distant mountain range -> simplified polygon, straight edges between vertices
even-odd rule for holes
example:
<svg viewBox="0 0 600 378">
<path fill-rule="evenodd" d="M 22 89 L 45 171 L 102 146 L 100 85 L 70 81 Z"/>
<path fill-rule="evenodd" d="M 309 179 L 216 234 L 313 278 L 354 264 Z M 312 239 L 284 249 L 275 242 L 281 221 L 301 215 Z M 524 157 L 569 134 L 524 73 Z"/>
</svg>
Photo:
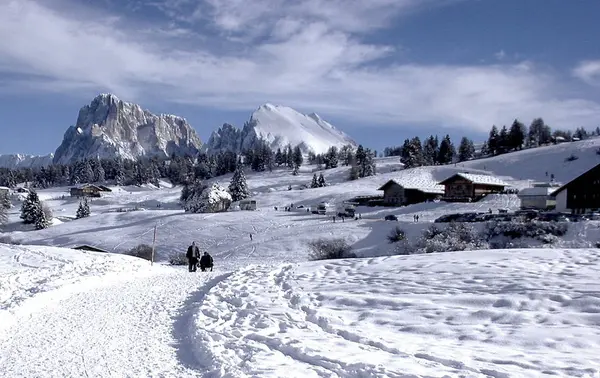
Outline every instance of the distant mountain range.
<svg viewBox="0 0 600 378">
<path fill-rule="evenodd" d="M 168 157 L 172 155 L 196 154 L 200 151 L 215 153 L 226 151 L 239 152 L 253 147 L 261 140 L 266 141 L 272 149 L 283 148 L 289 143 L 293 146 L 300 145 L 304 152 L 324 153 L 330 146 L 357 145 L 354 140 L 314 113 L 308 115 L 302 114 L 289 107 L 266 104 L 255 110 L 241 129 L 226 123 L 216 131 L 212 133 L 207 143 L 203 145 L 197 133 L 185 119 L 179 116 L 163 114 L 157 115 L 143 109 L 139 105 L 122 101 L 113 94 L 100 94 L 94 98 L 90 104 L 81 108 L 75 125 L 68 128 L 64 135 L 62 143 L 53 154 L 38 156 L 14 154 L 10 155 L 0 155 L 0 167 L 11 168 L 35 168 L 52 164 L 65 164 L 88 158 L 111 158 L 119 156 L 126 160 L 144 156 Z"/>
</svg>

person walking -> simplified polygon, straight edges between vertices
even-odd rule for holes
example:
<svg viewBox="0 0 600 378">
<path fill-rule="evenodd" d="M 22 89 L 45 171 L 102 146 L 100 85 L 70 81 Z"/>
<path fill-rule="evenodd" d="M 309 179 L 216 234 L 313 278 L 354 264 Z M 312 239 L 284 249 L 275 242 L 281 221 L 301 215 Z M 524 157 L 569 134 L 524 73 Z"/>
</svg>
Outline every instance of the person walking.
<svg viewBox="0 0 600 378">
<path fill-rule="evenodd" d="M 253 240 L 253 236 L 251 232 L 249 235 L 250 237 L 251 242 Z"/>
<path fill-rule="evenodd" d="M 186 256 L 188 260 L 189 270 L 189 272 L 196 272 L 197 268 L 198 260 L 198 258 L 200 254 L 199 249 L 196 245 L 195 242 L 191 242 L 193 243 L 188 247 L 187 251 Z"/>
</svg>

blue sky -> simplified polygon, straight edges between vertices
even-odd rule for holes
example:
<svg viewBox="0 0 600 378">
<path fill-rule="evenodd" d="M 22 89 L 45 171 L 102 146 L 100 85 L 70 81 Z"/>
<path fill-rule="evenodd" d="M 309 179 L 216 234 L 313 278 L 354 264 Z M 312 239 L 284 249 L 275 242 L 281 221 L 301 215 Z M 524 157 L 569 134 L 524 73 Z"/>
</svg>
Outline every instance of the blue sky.
<svg viewBox="0 0 600 378">
<path fill-rule="evenodd" d="M 294 0 L 1 0 L 0 6 L 0 153 L 44 154 L 56 150 L 67 127 L 75 123 L 78 110 L 99 93 L 112 92 L 125 101 L 137 102 L 149 110 L 185 116 L 205 141 L 213 130 L 225 122 L 241 126 L 255 108 L 266 102 L 289 106 L 305 113 L 315 112 L 362 143 L 376 149 L 399 144 L 407 137 L 449 133 L 454 139 L 466 134 L 475 139 L 484 138 L 492 124 L 510 124 L 516 116 L 527 124 L 538 115 L 555 128 L 595 127 L 600 125 L 600 24 L 596 19 L 600 11 L 599 0 Z"/>
</svg>

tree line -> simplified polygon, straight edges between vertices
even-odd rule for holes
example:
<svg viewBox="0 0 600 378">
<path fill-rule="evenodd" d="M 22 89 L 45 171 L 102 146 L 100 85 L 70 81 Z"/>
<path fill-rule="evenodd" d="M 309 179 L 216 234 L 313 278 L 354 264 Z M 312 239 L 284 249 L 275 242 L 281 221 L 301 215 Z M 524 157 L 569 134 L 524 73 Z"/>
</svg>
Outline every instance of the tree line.
<svg viewBox="0 0 600 378">
<path fill-rule="evenodd" d="M 384 148 L 384 156 L 399 156 L 402 163 L 408 168 L 429 165 L 440 165 L 469 160 L 477 156 L 486 157 L 493 156 L 526 148 L 533 148 L 559 142 L 562 140 L 569 141 L 585 139 L 594 135 L 600 135 L 600 126 L 595 131 L 589 132 L 582 127 L 578 128 L 573 132 L 566 130 L 553 130 L 540 118 L 535 118 L 527 128 L 519 119 L 515 119 L 510 127 L 504 126 L 499 129 L 496 125 L 492 126 L 487 139 L 483 144 L 479 152 L 476 151 L 473 141 L 466 137 L 462 137 L 457 151 L 449 135 L 444 136 L 440 142 L 438 135 L 431 135 L 422 142 L 418 136 L 405 140 L 402 146 L 388 147 Z"/>
</svg>

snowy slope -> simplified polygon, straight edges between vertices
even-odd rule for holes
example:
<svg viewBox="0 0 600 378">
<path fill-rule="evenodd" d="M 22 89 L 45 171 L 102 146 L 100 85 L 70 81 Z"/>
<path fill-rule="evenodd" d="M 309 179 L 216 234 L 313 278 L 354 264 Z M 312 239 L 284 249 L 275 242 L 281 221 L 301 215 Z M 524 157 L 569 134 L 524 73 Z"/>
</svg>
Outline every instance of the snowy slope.
<svg viewBox="0 0 600 378">
<path fill-rule="evenodd" d="M 11 154 L 7 154 L 3 155 L 0 155 L 0 168 L 18 169 L 21 168 L 38 168 L 47 166 L 51 164 L 54 158 L 54 154 L 50 154 L 41 156 L 35 155 Z"/>
<path fill-rule="evenodd" d="M 600 156 L 597 152 L 600 147 L 600 138 L 593 138 L 582 141 L 571 142 L 519 151 L 501 155 L 495 157 L 470 161 L 458 164 L 459 166 L 471 169 L 486 170 L 501 176 L 508 176 L 516 180 L 548 181 L 553 173 L 555 177 L 555 181 L 565 183 L 576 177 L 600 163 Z M 565 160 L 572 155 L 576 156 L 578 160 L 570 161 Z"/>
<path fill-rule="evenodd" d="M 119 156 L 125 159 L 133 159 L 140 156 L 158 156 L 167 158 L 173 154 L 180 155 L 188 154 L 193 155 L 198 152 L 201 142 L 195 131 L 184 118 L 167 114 L 155 115 L 135 104 L 124 102 L 112 94 L 102 94 L 94 98 L 90 105 L 83 106 L 79 113 L 76 125 L 69 127 L 64 136 L 63 141 L 56 151 L 53 161 L 57 164 L 63 164 L 87 158 L 111 158 Z"/>
<path fill-rule="evenodd" d="M 289 107 L 264 104 L 251 114 L 250 119 L 241 130 L 226 124 L 212 134 L 204 148 L 207 152 L 231 151 L 240 152 L 252 148 L 259 139 L 266 140 L 270 145 L 272 149 L 283 148 L 290 143 L 293 147 L 299 144 L 304 152 L 311 150 L 316 153 L 322 153 L 332 146 L 340 147 L 348 144 L 356 146 L 356 142 L 343 132 L 324 120 L 314 113 L 308 115 L 302 114 Z"/>
</svg>

